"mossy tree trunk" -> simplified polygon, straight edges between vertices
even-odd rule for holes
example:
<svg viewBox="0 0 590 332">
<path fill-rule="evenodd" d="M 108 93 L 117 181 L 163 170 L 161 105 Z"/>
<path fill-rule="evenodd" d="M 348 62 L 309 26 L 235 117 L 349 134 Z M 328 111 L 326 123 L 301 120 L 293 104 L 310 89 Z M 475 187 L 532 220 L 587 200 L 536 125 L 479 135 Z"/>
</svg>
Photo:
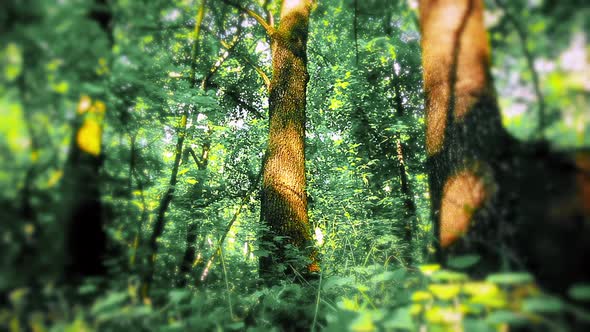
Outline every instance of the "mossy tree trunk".
<svg viewBox="0 0 590 332">
<path fill-rule="evenodd" d="M 262 247 L 270 253 L 260 259 L 260 272 L 263 277 L 275 275 L 279 266 L 289 269 L 290 259 L 285 250 L 289 243 L 296 249 L 303 250 L 311 244 L 311 234 L 307 210 L 306 180 L 305 173 L 305 154 L 306 88 L 308 80 L 306 47 L 308 35 L 308 24 L 312 0 L 283 0 L 279 26 L 271 33 L 272 67 L 272 78 L 269 89 L 269 104 L 270 132 L 267 153 L 263 168 L 263 176 L 261 210 L 261 223 L 267 228 L 262 237 Z M 307 268 L 313 270 L 318 268 L 314 265 Z"/>
<path fill-rule="evenodd" d="M 490 73 L 490 51 L 483 20 L 483 0 L 425 0 L 420 2 L 420 18 L 426 103 L 426 142 L 432 211 L 436 234 L 439 240 L 438 257 L 443 263 L 448 254 L 477 253 L 483 258 L 475 271 L 483 272 L 501 269 L 525 269 L 535 273 L 541 283 L 552 289 L 563 291 L 568 284 L 589 278 L 583 258 L 590 252 L 590 242 L 586 240 L 590 234 L 590 204 L 588 192 L 590 188 L 590 169 L 587 154 L 575 154 L 551 151 L 545 142 L 525 143 L 517 141 L 504 130 Z"/>
</svg>

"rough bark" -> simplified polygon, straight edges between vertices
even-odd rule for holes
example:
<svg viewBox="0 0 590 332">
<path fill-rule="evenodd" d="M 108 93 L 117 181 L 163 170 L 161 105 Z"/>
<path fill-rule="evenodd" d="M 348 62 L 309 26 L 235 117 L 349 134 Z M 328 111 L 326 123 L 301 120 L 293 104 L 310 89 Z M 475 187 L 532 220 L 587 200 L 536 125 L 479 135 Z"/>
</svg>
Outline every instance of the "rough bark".
<svg viewBox="0 0 590 332">
<path fill-rule="evenodd" d="M 264 163 L 261 208 L 261 223 L 268 228 L 262 237 L 262 247 L 268 250 L 271 254 L 260 259 L 260 273 L 264 277 L 276 274 L 275 268 L 281 264 L 287 264 L 288 258 L 284 251 L 286 244 L 292 244 L 295 248 L 303 250 L 310 244 L 311 235 L 307 211 L 307 205 L 305 169 L 305 130 L 306 88 L 308 80 L 306 47 L 308 35 L 308 23 L 312 0 L 285 0 L 282 5 L 279 27 L 271 34 L 272 66 L 272 78 L 269 90 L 269 104 L 270 132 L 266 159 Z M 276 236 L 285 237 L 285 241 L 277 241 Z M 316 265 L 308 268 L 317 269 Z"/>
<path fill-rule="evenodd" d="M 483 0 L 425 0 L 420 3 L 420 13 L 426 106 L 426 136 L 432 215 L 439 240 L 439 259 L 443 261 L 448 254 L 475 252 L 483 257 L 476 271 L 483 272 L 502 268 L 515 269 L 526 269 L 533 272 L 542 284 L 552 289 L 563 291 L 568 284 L 586 279 L 590 276 L 584 270 L 584 258 L 590 251 L 587 239 L 590 234 L 588 189 L 590 185 L 589 167 L 583 161 L 585 154 L 575 158 L 570 154 L 551 151 L 545 143 L 519 143 L 503 129 L 493 84 L 489 71 L 490 53 L 483 21 Z"/>
</svg>

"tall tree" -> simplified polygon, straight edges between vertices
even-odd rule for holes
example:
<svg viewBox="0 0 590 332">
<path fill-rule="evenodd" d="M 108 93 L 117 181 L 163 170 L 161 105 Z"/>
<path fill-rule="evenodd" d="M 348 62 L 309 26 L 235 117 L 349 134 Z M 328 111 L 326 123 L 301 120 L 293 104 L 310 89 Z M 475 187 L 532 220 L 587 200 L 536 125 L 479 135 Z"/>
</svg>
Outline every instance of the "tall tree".
<svg viewBox="0 0 590 332">
<path fill-rule="evenodd" d="M 182 155 L 187 128 L 187 118 L 191 115 L 190 108 L 186 107 L 179 122 L 177 140 L 174 152 L 174 161 L 167 189 L 163 195 L 157 210 L 155 224 L 148 245 L 148 265 L 144 275 L 142 291 L 144 297 L 148 296 L 153 278 L 155 266 L 155 262 L 158 246 L 158 240 L 164 232 L 165 222 L 165 215 L 174 197 L 177 183 L 180 163 L 182 159 Z M 198 9 L 195 21 L 194 30 L 194 39 L 190 56 L 190 68 L 189 81 L 191 87 L 196 88 L 197 84 L 196 72 L 197 58 L 199 51 L 199 39 L 206 6 L 206 0 L 202 0 Z"/>
<path fill-rule="evenodd" d="M 590 251 L 587 237 L 590 232 L 588 201 L 584 194 L 590 185 L 587 164 L 569 154 L 551 151 L 545 143 L 519 143 L 504 130 L 490 73 L 490 52 L 483 20 L 483 0 L 426 0 L 420 2 L 420 17 L 426 102 L 426 135 L 432 215 L 439 240 L 439 259 L 450 253 L 480 252 L 483 259 L 480 268 L 525 268 L 534 271 L 543 284 L 557 290 L 563 290 L 568 283 L 587 279 L 583 259 Z"/>
<path fill-rule="evenodd" d="M 107 272 L 103 262 L 107 251 L 107 239 L 104 223 L 103 207 L 101 202 L 100 183 L 100 172 L 103 156 L 101 152 L 102 122 L 106 108 L 105 103 L 100 100 L 107 96 L 100 93 L 94 101 L 89 96 L 82 96 L 77 109 L 77 115 L 74 121 L 74 131 L 68 157 L 64 167 L 64 180 L 62 186 L 62 202 L 60 217 L 65 224 L 65 279 L 76 281 L 80 278 L 90 276 L 102 276 Z M 100 45 L 108 52 L 113 45 L 112 15 L 106 0 L 96 0 L 87 16 L 98 25 L 105 36 L 106 43 Z M 100 75 L 93 75 L 92 80 L 101 84 L 106 84 L 106 80 Z"/>
<path fill-rule="evenodd" d="M 263 235 L 263 244 L 271 254 L 260 258 L 260 270 L 262 275 L 272 275 L 277 264 L 286 263 L 287 257 L 284 252 L 285 242 L 277 241 L 277 237 L 286 237 L 288 243 L 299 249 L 304 249 L 310 244 L 311 236 L 307 207 L 305 168 L 305 131 L 306 89 L 309 78 L 307 70 L 307 53 L 308 23 L 313 0 L 284 0 L 282 4 L 279 26 L 270 32 L 272 59 L 272 78 L 269 89 L 269 104 L 270 132 L 266 158 L 264 162 L 261 207 L 261 221 L 264 226 L 268 226 L 269 230 Z M 317 270 L 317 265 L 310 265 L 309 270 Z"/>
</svg>

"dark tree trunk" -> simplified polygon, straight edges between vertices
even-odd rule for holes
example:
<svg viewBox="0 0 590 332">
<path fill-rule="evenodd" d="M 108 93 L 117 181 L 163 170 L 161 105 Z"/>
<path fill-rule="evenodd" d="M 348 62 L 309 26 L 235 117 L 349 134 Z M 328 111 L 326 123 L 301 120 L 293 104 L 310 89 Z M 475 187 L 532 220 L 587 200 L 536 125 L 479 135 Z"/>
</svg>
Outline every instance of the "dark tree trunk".
<svg viewBox="0 0 590 332">
<path fill-rule="evenodd" d="M 414 235 L 417 225 L 417 210 L 406 167 L 406 159 L 405 154 L 407 149 L 401 137 L 401 133 L 396 132 L 394 136 L 396 145 L 396 153 L 398 164 L 397 164 L 400 181 L 400 186 L 404 207 L 404 239 L 408 246 L 405 259 L 408 265 L 412 263 L 412 255 L 415 242 Z M 401 121 L 405 115 L 405 109 L 403 103 L 401 88 L 401 81 L 393 68 L 393 74 L 394 80 L 392 81 L 393 85 L 396 114 L 398 121 Z"/>
<path fill-rule="evenodd" d="M 519 143 L 504 130 L 489 69 L 490 53 L 483 21 L 483 0 L 425 0 L 420 3 L 420 13 L 426 106 L 426 134 L 432 215 L 439 240 L 439 258 L 443 261 L 448 254 L 479 253 L 483 261 L 475 268 L 480 272 L 506 268 L 526 269 L 533 272 L 542 284 L 552 289 L 562 291 L 571 283 L 589 279 L 585 260 L 590 251 L 590 233 L 588 189 L 590 185 L 588 164 L 567 154 L 550 151 L 545 143 Z"/>
<path fill-rule="evenodd" d="M 185 251 L 180 266 L 179 276 L 177 282 L 177 287 L 183 287 L 187 285 L 190 276 L 190 272 L 194 264 L 197 250 L 196 242 L 199 234 L 202 223 L 206 216 L 203 212 L 197 212 L 194 217 L 189 223 L 187 230 Z M 209 157 L 209 153 L 211 145 L 210 138 L 211 132 L 209 132 L 209 136 L 206 140 L 203 146 L 200 158 L 197 158 L 192 149 L 190 152 L 197 166 L 200 175 L 194 193 L 195 200 L 199 201 L 203 201 L 207 199 L 205 190 L 206 172 L 208 165 Z M 199 204 L 198 209 L 201 210 L 206 208 L 207 204 Z"/>
<path fill-rule="evenodd" d="M 276 268 L 282 264 L 286 269 L 289 258 L 285 251 L 286 244 L 292 244 L 296 249 L 303 250 L 311 244 L 311 233 L 308 219 L 305 170 L 305 125 L 306 87 L 309 77 L 307 70 L 307 57 L 306 53 L 308 32 L 308 23 L 312 0 L 284 0 L 282 6 L 280 24 L 271 37 L 272 61 L 272 79 L 269 90 L 269 103 L 270 131 L 267 156 L 264 162 L 261 208 L 261 223 L 268 228 L 262 237 L 262 245 L 270 254 L 260 259 L 260 275 L 267 278 L 277 274 Z M 307 269 L 318 270 L 317 265 L 311 264 Z M 285 237 L 283 242 L 275 237 Z"/>
<path fill-rule="evenodd" d="M 78 115 L 74 123 L 74 129 L 69 155 L 65 163 L 62 190 L 62 205 L 60 215 L 61 220 L 65 223 L 65 279 L 72 282 L 77 283 L 83 278 L 91 276 L 105 276 L 107 271 L 104 262 L 107 250 L 107 240 L 100 189 L 100 171 L 103 157 L 101 153 L 94 153 L 81 148 L 77 141 L 77 137 L 83 129 L 88 113 Z M 108 39 L 108 45 L 112 47 L 112 14 L 105 0 L 97 0 L 89 15 L 90 19 L 95 20 Z"/>
<path fill-rule="evenodd" d="M 176 190 L 178 171 L 182 155 L 182 151 L 186 134 L 187 118 L 188 115 L 186 111 L 181 118 L 179 127 L 178 128 L 178 137 L 175 149 L 175 157 L 167 189 L 163 195 L 157 210 L 156 217 L 152 233 L 149 240 L 147 250 L 147 257 L 148 261 L 144 276 L 142 291 L 144 297 L 148 297 L 153 277 L 158 246 L 157 242 L 163 233 L 165 225 L 165 215 L 174 197 L 174 194 Z"/>
</svg>

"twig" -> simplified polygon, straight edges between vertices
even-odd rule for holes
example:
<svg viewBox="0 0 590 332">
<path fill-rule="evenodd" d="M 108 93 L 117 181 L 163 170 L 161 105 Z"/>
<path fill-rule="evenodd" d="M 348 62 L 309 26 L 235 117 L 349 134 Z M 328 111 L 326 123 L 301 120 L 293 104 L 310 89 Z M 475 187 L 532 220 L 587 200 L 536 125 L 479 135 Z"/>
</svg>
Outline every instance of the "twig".
<svg viewBox="0 0 590 332">
<path fill-rule="evenodd" d="M 545 128 L 547 124 L 545 122 L 545 106 L 544 97 L 541 90 L 539 77 L 537 72 L 534 67 L 534 61 L 533 56 L 527 46 L 528 41 L 528 37 L 525 30 L 522 26 L 519 21 L 508 9 L 505 3 L 501 0 L 494 0 L 495 4 L 504 11 L 504 13 L 508 21 L 513 25 L 520 40 L 520 45 L 532 78 L 533 88 L 536 96 L 539 109 L 538 122 L 538 128 L 537 128 L 539 136 L 543 137 Z"/>
<path fill-rule="evenodd" d="M 226 227 L 221 238 L 219 240 L 216 246 L 216 249 L 208 260 L 202 273 L 199 280 L 202 282 L 206 279 L 210 267 L 214 261 L 218 253 L 221 250 L 223 243 L 236 220 L 247 201 L 250 197 L 254 189 L 260 180 L 262 176 L 262 168 L 261 168 L 258 175 L 256 180 L 252 183 L 250 188 L 243 197 L 237 210 L 231 220 Z"/>
<path fill-rule="evenodd" d="M 262 79 L 267 89 L 269 89 L 270 85 L 270 80 L 268 76 L 260 67 L 255 64 L 248 58 L 244 56 L 238 55 L 238 56 L 254 69 L 257 73 Z M 220 41 L 223 47 L 227 49 L 228 49 L 232 46 L 223 41 Z"/>
<path fill-rule="evenodd" d="M 247 14 L 253 18 L 265 29 L 266 33 L 270 36 L 272 36 L 275 31 L 274 27 L 261 16 L 257 13 L 252 10 L 249 9 L 240 5 L 240 4 L 227 0 L 222 0 L 222 2 L 239 10 Z"/>
<path fill-rule="evenodd" d="M 219 249 L 220 253 L 222 266 L 223 270 L 227 293 L 228 303 L 230 314 L 230 316 L 233 320 L 234 316 L 232 306 L 231 298 L 228 280 L 227 275 L 227 271 L 224 257 L 223 252 L 221 246 Z"/>
<path fill-rule="evenodd" d="M 317 319 L 319 308 L 320 298 L 321 288 L 323 276 L 323 272 L 321 270 L 319 280 L 317 293 L 316 300 L 315 310 L 314 315 L 313 322 L 311 327 L 311 331 L 315 331 L 315 327 L 317 323 Z"/>
</svg>

